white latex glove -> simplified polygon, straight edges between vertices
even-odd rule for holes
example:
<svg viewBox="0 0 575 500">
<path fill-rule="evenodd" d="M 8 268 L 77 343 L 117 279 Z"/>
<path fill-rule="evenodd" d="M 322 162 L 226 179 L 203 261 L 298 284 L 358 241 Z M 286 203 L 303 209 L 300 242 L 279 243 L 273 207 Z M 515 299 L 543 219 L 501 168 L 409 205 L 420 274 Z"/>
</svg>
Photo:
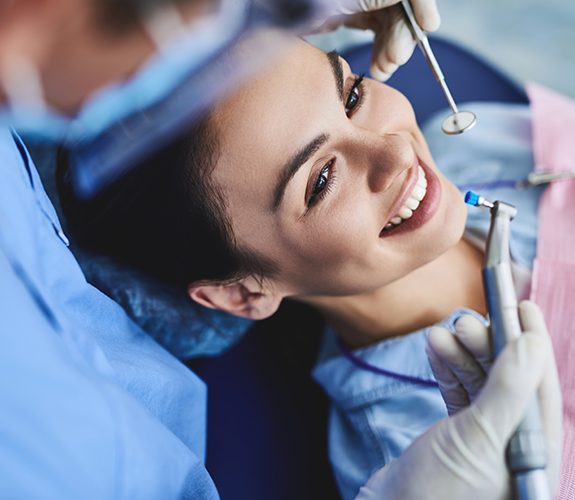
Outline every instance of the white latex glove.
<svg viewBox="0 0 575 500">
<path fill-rule="evenodd" d="M 372 58 L 371 73 L 374 78 L 383 81 L 387 80 L 399 66 L 408 61 L 412 54 L 416 43 L 407 25 L 403 9 L 398 0 L 336 0 L 339 12 L 346 15 L 335 23 L 328 23 L 331 28 L 339 24 L 355 28 L 373 30 L 375 35 Z M 418 23 L 426 31 L 436 31 L 440 24 L 440 17 L 435 0 L 410 0 Z"/>
<path fill-rule="evenodd" d="M 470 404 L 478 394 L 483 386 L 492 363 L 492 349 L 491 340 L 486 327 L 476 318 L 470 315 L 464 315 L 455 323 L 455 335 L 444 328 L 435 327 L 431 330 L 428 338 L 427 353 L 429 361 L 437 381 L 449 415 L 453 415 Z"/>
<path fill-rule="evenodd" d="M 456 337 L 444 329 L 436 328 L 430 334 L 430 350 L 433 367 L 452 415 L 438 423 L 414 442 L 400 458 L 376 472 L 359 492 L 358 500 L 392 499 L 419 500 L 454 498 L 511 499 L 511 484 L 505 461 L 506 445 L 534 395 L 538 397 L 546 439 L 548 458 L 548 476 L 552 493 L 557 489 L 562 439 L 562 422 L 561 397 L 552 349 L 541 312 L 532 302 L 522 302 L 519 309 L 524 335 L 504 348 L 485 379 L 485 372 L 489 364 L 487 332 L 480 322 L 470 316 L 458 321 Z"/>
</svg>

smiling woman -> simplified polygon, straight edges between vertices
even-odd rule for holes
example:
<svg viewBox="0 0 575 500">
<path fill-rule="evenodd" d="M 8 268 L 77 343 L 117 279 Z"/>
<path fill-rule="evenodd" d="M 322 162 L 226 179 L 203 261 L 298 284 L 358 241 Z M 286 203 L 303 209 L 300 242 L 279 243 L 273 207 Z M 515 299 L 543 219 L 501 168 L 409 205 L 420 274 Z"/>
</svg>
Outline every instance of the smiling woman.
<svg viewBox="0 0 575 500">
<path fill-rule="evenodd" d="M 371 386 L 362 380 L 356 387 L 347 367 L 335 374 L 326 360 L 315 375 L 338 404 L 331 421 L 331 455 L 343 496 L 353 496 L 372 470 L 399 455 L 412 440 L 446 412 L 424 354 L 424 336 L 406 335 L 444 320 L 463 308 L 484 312 L 481 282 L 481 250 L 462 237 L 467 213 L 459 191 L 436 167 L 407 98 L 392 88 L 352 72 L 348 64 L 335 53 L 326 54 L 299 40 L 274 65 L 221 103 L 181 139 L 137 169 L 89 205 L 73 199 L 67 186 L 65 169 L 60 172 L 63 206 L 75 231 L 88 244 L 177 283 L 199 304 L 257 320 L 271 316 L 286 297 L 317 307 L 340 338 L 350 347 L 381 346 L 393 356 L 391 373 L 397 400 L 389 387 Z M 358 396 L 365 389 L 364 408 L 374 395 L 387 391 L 387 406 L 377 399 L 372 402 L 384 413 L 370 415 L 376 430 L 365 431 L 365 415 L 349 402 Z M 413 369 L 407 378 L 393 378 L 393 370 L 402 365 Z M 345 385 L 352 392 L 339 401 L 338 391 Z M 415 388 L 405 389 L 405 380 L 415 380 Z"/>
<path fill-rule="evenodd" d="M 223 195 L 236 245 L 275 264 L 277 274 L 264 280 L 261 287 L 248 276 L 226 288 L 203 283 L 190 285 L 190 294 L 197 302 L 256 318 L 271 315 L 285 296 L 317 305 L 337 321 L 339 331 L 351 345 L 361 345 L 387 335 L 396 335 L 439 320 L 461 305 L 482 309 L 474 292 L 479 279 L 479 260 L 472 260 L 470 265 L 477 265 L 476 272 L 466 273 L 467 259 L 449 259 L 454 283 L 445 279 L 445 252 L 468 255 L 472 251 L 462 237 L 466 213 L 460 193 L 436 168 L 408 101 L 395 89 L 352 73 L 346 62 L 333 53 L 327 55 L 300 41 L 294 48 L 272 68 L 213 111 L 212 117 L 220 142 L 219 155 L 211 178 Z M 406 296 L 412 296 L 415 282 L 421 298 L 434 296 L 434 304 L 421 303 L 425 316 L 411 305 L 408 314 L 386 318 L 378 307 L 360 317 L 374 324 L 369 329 L 357 328 L 357 308 L 368 302 L 388 304 L 391 310 L 403 312 Z M 470 284 L 465 278 L 456 280 L 453 271 L 472 276 Z M 231 310 L 230 297 L 243 297 L 243 308 L 235 301 Z M 437 289 L 437 283 L 445 283 L 445 291 Z"/>
</svg>

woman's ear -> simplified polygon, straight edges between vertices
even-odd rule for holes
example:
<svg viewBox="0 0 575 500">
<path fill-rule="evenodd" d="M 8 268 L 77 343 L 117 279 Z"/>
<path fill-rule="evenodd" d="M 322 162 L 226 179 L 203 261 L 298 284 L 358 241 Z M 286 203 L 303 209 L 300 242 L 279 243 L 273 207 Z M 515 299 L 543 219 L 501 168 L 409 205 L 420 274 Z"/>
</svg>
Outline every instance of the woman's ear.
<svg viewBox="0 0 575 500">
<path fill-rule="evenodd" d="M 188 286 L 188 293 L 191 299 L 206 307 L 221 310 L 234 315 L 254 320 L 259 320 L 267 318 L 276 312 L 281 302 L 283 295 L 265 287 L 261 282 L 250 276 L 236 282 L 224 284 L 218 283 L 193 283 Z"/>
</svg>

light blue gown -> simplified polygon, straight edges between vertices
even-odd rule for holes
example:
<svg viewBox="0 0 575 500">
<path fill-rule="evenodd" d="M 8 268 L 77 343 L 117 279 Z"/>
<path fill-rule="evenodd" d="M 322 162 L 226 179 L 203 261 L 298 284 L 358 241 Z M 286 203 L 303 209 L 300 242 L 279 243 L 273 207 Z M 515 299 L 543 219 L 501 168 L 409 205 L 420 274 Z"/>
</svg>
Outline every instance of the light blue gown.
<svg viewBox="0 0 575 500">
<path fill-rule="evenodd" d="M 206 390 L 204 384 L 187 368 L 142 332 L 126 315 L 118 305 L 87 283 L 73 256 L 66 246 L 56 214 L 43 188 L 33 164 L 21 142 L 7 130 L 0 130 L 0 499 L 160 499 L 181 498 L 210 499 L 219 498 L 214 485 L 204 466 L 206 411 Z"/>
</svg>

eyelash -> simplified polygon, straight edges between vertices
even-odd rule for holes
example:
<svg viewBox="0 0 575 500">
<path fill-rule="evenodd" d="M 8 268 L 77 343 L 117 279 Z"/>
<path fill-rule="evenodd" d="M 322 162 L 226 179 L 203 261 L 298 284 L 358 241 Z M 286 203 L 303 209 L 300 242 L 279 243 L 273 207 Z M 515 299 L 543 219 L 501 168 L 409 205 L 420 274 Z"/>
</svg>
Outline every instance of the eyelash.
<svg viewBox="0 0 575 500">
<path fill-rule="evenodd" d="M 311 208 L 324 198 L 332 189 L 336 176 L 334 165 L 335 165 L 335 159 L 332 159 L 322 167 L 318 175 L 308 202 L 308 209 Z M 324 185 L 318 193 L 316 191 L 321 179 L 324 179 Z"/>
<path fill-rule="evenodd" d="M 364 101 L 365 95 L 364 74 L 363 74 L 356 77 L 347 95 L 345 104 L 344 108 L 347 116 L 350 117 L 359 110 L 362 106 Z M 348 107 L 348 102 L 349 104 L 351 96 L 355 96 L 357 100 L 352 107 Z"/>
<path fill-rule="evenodd" d="M 335 159 L 332 159 L 322 167 L 317 177 L 311 194 L 307 203 L 308 209 L 311 208 L 324 198 L 332 190 L 334 181 L 336 180 Z M 363 74 L 356 77 L 347 95 L 344 107 L 346 115 L 350 118 L 360 109 L 365 99 L 365 93 L 364 76 Z M 350 98 L 355 95 L 356 100 L 353 106 L 349 106 Z M 316 191 L 322 179 L 324 184 L 320 191 Z"/>
</svg>

